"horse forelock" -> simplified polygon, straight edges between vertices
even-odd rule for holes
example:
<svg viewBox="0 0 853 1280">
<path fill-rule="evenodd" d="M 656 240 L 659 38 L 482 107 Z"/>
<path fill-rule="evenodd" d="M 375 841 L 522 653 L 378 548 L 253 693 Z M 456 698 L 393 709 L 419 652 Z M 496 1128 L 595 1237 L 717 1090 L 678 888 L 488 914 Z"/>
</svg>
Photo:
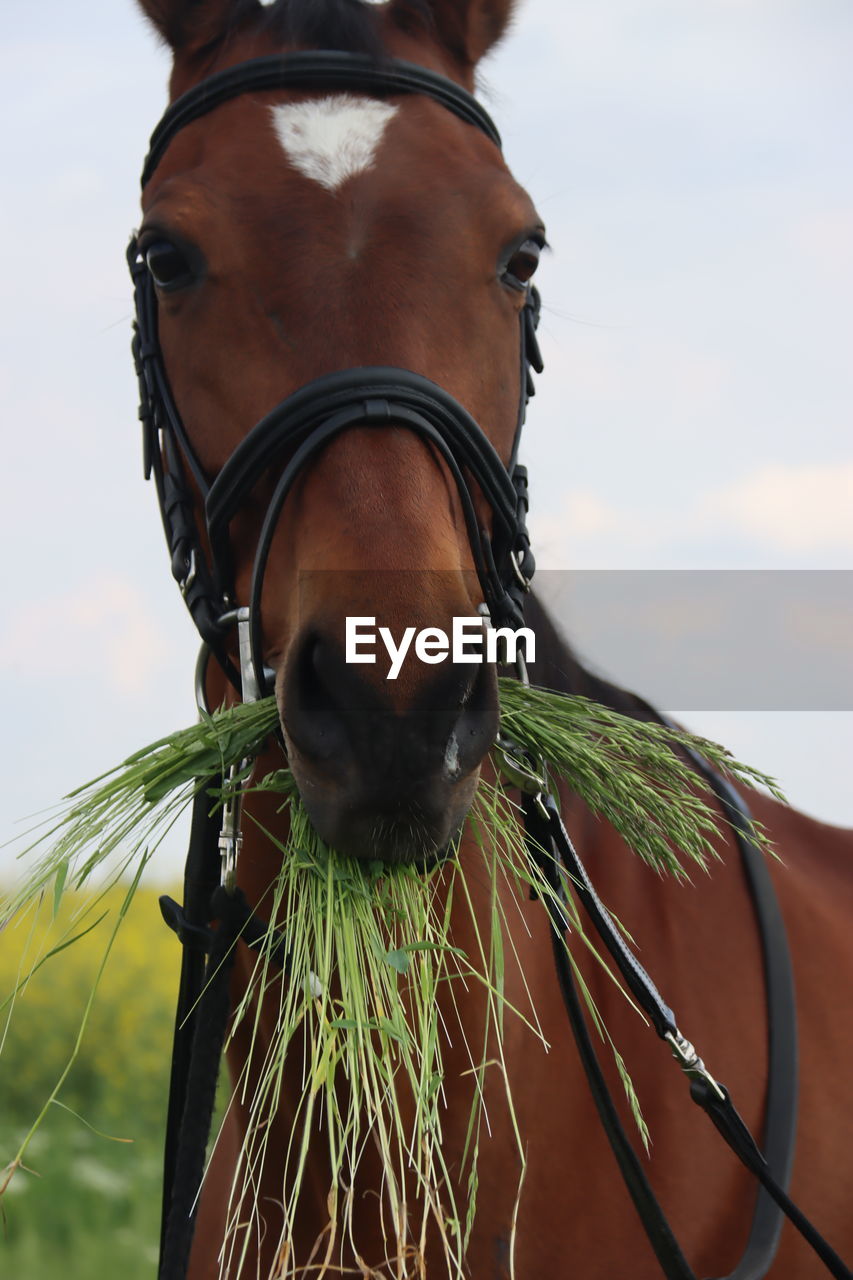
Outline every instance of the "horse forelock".
<svg viewBox="0 0 853 1280">
<path fill-rule="evenodd" d="M 387 16 L 394 26 L 407 33 L 417 32 L 436 33 L 435 14 L 428 0 L 396 0 L 393 5 L 376 5 L 363 0 L 278 0 L 265 8 L 263 26 L 283 40 L 310 47 L 319 47 L 354 52 L 364 52 L 379 56 L 384 50 L 381 30 L 382 20 Z"/>
<path fill-rule="evenodd" d="M 223 17 L 221 11 L 211 19 L 211 36 L 207 47 L 226 42 L 233 33 L 247 25 L 283 44 L 369 54 L 378 58 L 384 53 L 383 20 L 387 17 L 394 26 L 405 32 L 422 31 L 435 32 L 434 12 L 427 0 L 397 0 L 392 6 L 372 4 L 365 0 L 279 0 L 259 7 L 255 0 L 231 0 Z M 190 24 L 199 22 L 200 16 L 196 8 L 189 19 L 171 0 L 143 0 L 143 6 L 154 24 L 176 49 L 185 43 Z"/>
<path fill-rule="evenodd" d="M 370 54 L 379 57 L 383 48 L 377 7 L 360 0 L 277 0 L 265 9 L 261 27 L 283 42 L 304 46 Z"/>
<path fill-rule="evenodd" d="M 470 89 L 473 64 L 503 36 L 516 0 L 483 0 L 455 5 L 454 0 L 387 0 L 384 4 L 364 0 L 275 0 L 261 5 L 257 0 L 207 0 L 207 4 L 186 0 L 137 0 L 149 20 L 174 51 L 178 62 L 185 56 L 193 66 L 174 69 L 173 96 L 183 92 L 194 80 L 223 64 L 246 56 L 245 39 L 265 46 L 331 50 L 369 55 L 379 61 L 392 52 L 396 36 L 412 42 L 405 55 L 418 62 L 430 46 L 444 72 L 463 80 Z"/>
</svg>

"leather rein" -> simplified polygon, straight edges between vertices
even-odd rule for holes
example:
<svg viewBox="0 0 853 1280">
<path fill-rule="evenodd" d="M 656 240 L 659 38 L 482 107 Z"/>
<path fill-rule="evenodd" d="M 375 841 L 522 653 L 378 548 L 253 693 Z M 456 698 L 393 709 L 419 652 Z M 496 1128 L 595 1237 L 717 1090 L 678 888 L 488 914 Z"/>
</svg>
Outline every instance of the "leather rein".
<svg viewBox="0 0 853 1280">
<path fill-rule="evenodd" d="M 205 474 L 174 402 L 159 341 L 155 287 L 134 235 L 127 255 L 134 286 L 136 317 L 132 347 L 139 385 L 145 476 L 155 480 L 173 573 L 204 644 L 197 686 L 201 704 L 207 655 L 212 652 L 244 700 L 261 696 L 267 683 L 260 634 L 260 601 L 270 544 L 282 507 L 299 473 L 331 439 L 349 428 L 392 424 L 412 430 L 438 450 L 457 486 L 479 580 L 492 623 L 521 625 L 524 597 L 535 567 L 526 527 L 527 473 L 516 460 L 528 399 L 533 393 L 531 370 L 543 370 L 535 334 L 540 305 L 537 291 L 528 284 L 520 325 L 520 387 L 515 439 L 506 466 L 477 422 L 444 389 L 408 369 L 356 368 L 320 377 L 284 400 L 251 429 L 214 479 Z M 737 793 L 698 756 L 693 761 L 717 795 L 738 842 L 761 934 L 768 1002 L 768 1090 L 762 1155 L 721 1084 L 714 1080 L 603 907 L 569 838 L 540 763 L 527 758 L 512 742 L 498 740 L 505 778 L 523 792 L 529 851 L 560 895 L 572 884 L 628 986 L 691 1081 L 691 1094 L 761 1184 L 745 1256 L 726 1280 L 762 1280 L 775 1257 L 784 1213 L 796 1224 L 835 1278 L 853 1280 L 853 1275 L 787 1197 L 796 1121 L 797 1050 L 793 982 L 784 926 L 747 808 Z M 235 864 L 239 848 L 239 797 L 211 813 L 209 790 L 225 781 L 211 778 L 196 794 L 182 905 L 161 898 L 162 914 L 184 944 L 167 1125 L 159 1280 L 183 1280 L 186 1274 L 229 1006 L 228 978 L 237 940 L 269 947 L 268 926 L 257 918 L 236 886 Z M 210 76 L 170 105 L 153 134 L 141 181 L 146 185 L 176 134 L 187 124 L 240 94 L 275 90 L 348 89 L 375 95 L 427 95 L 500 146 L 499 132 L 479 102 L 454 82 L 411 63 L 337 51 L 303 51 L 251 60 Z M 618 1118 L 585 1025 L 563 939 L 568 923 L 557 902 L 548 906 L 558 981 L 588 1081 L 611 1146 L 656 1256 L 667 1280 L 695 1280 Z M 236 607 L 229 541 L 230 523 L 261 477 L 272 471 L 277 478 L 258 541 L 249 604 Z M 492 531 L 480 527 L 471 482 L 492 509 Z M 287 968 L 287 941 L 275 937 L 272 953 Z M 240 659 L 235 663 L 227 637 L 237 622 Z M 205 524 L 200 530 L 195 513 L 196 494 L 204 504 Z"/>
</svg>

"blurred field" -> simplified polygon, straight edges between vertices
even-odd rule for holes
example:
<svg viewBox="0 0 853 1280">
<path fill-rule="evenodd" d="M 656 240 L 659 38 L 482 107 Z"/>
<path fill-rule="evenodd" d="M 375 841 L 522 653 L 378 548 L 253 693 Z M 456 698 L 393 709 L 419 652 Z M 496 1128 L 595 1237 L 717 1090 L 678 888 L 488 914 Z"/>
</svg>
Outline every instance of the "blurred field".
<svg viewBox="0 0 853 1280">
<path fill-rule="evenodd" d="M 0 1249 L 0 1275 L 22 1280 L 99 1280 L 119 1275 L 122 1280 L 151 1280 L 156 1270 L 163 1129 L 180 946 L 162 922 L 154 890 L 140 889 L 122 926 L 102 980 L 78 1057 L 58 1097 L 67 1109 L 52 1105 L 0 1203 L 4 1217 Z M 114 889 L 97 907 L 94 917 L 109 912 L 100 926 L 48 961 L 0 1020 L 0 1167 L 7 1164 L 50 1094 L 73 1049 L 83 1011 L 123 895 Z M 0 934 L 0 1000 L 15 988 L 23 953 L 31 960 L 44 948 L 51 911 L 47 903 L 39 921 L 26 919 Z M 51 933 L 53 946 L 86 900 L 68 894 Z"/>
<path fill-rule="evenodd" d="M 142 1133 L 132 1145 L 111 1143 L 90 1133 L 74 1117 L 55 1112 L 36 1137 L 30 1149 L 27 1165 L 41 1176 L 19 1170 L 2 1202 L 5 1218 L 3 1238 L 0 1244 L 0 1274 L 13 1280 L 112 1280 L 151 1280 L 156 1273 L 161 1167 L 159 1132 Z M 0 1132 L 4 1152 L 11 1150 L 21 1133 L 4 1124 Z"/>
</svg>

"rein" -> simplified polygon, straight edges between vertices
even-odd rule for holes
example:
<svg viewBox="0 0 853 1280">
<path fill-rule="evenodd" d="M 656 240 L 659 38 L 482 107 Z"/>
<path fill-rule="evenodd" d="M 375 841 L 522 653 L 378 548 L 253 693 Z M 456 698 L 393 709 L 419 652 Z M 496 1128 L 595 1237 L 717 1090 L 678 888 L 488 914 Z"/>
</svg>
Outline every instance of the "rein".
<svg viewBox="0 0 853 1280">
<path fill-rule="evenodd" d="M 853 1274 L 787 1194 L 795 1142 L 798 1068 L 796 1010 L 792 967 L 782 915 L 764 858 L 754 839 L 751 812 L 734 787 L 694 751 L 686 749 L 692 764 L 703 776 L 720 803 L 738 846 L 759 928 L 768 1005 L 768 1079 L 762 1152 L 734 1105 L 726 1087 L 712 1076 L 693 1045 L 680 1032 L 673 1013 L 602 904 L 562 821 L 558 802 L 548 788 L 544 767 L 526 759 L 512 743 L 500 743 L 508 779 L 520 787 L 529 853 L 556 896 L 547 902 L 557 978 L 575 1042 L 599 1116 L 627 1188 L 666 1280 L 698 1280 L 685 1258 L 620 1121 L 587 1028 L 563 939 L 569 924 L 560 904 L 570 883 L 630 991 L 689 1080 L 691 1099 L 705 1112 L 734 1153 L 760 1184 L 749 1237 L 740 1261 L 724 1280 L 763 1280 L 778 1249 L 783 1214 L 788 1217 L 836 1280 L 853 1280 Z M 665 716 L 647 707 L 658 722 L 672 724 Z"/>
<path fill-rule="evenodd" d="M 509 463 L 505 464 L 473 417 L 441 387 L 407 369 L 359 368 L 326 375 L 295 391 L 249 431 L 216 478 L 210 480 L 198 460 L 172 395 L 159 342 L 154 284 L 134 237 L 126 254 L 136 293 L 133 352 L 139 384 L 145 476 L 154 476 L 173 572 L 201 637 L 245 701 L 261 696 L 267 683 L 259 630 L 261 594 L 271 540 L 284 503 L 299 472 L 336 434 L 355 427 L 403 425 L 437 448 L 457 486 L 476 569 L 492 623 L 520 623 L 534 565 L 526 526 L 527 472 L 516 460 L 534 370 L 543 369 L 535 334 L 540 305 L 537 291 L 528 284 L 520 322 L 520 391 L 515 433 Z M 288 947 L 256 917 L 235 884 L 240 842 L 240 792 L 235 775 L 223 817 L 212 813 L 206 784 L 196 793 L 182 907 L 162 899 L 163 916 L 182 941 L 183 959 L 170 1087 L 159 1280 L 183 1280 L 188 1266 L 219 1065 L 229 1012 L 228 978 L 237 940 L 270 949 L 286 969 Z M 691 1080 L 691 1093 L 772 1198 L 760 1192 L 746 1255 L 728 1280 L 761 1280 L 776 1254 L 783 1210 L 804 1234 L 835 1278 L 853 1280 L 851 1273 L 790 1202 L 785 1192 L 793 1154 L 796 1078 L 796 1034 L 787 943 L 769 880 L 753 892 L 764 950 L 771 1023 L 770 1074 L 765 1138 L 773 1174 L 721 1086 L 678 1030 L 674 1016 L 603 908 L 566 832 L 541 768 L 501 741 L 506 777 L 524 793 L 529 849 L 561 894 L 570 879 L 629 987 Z M 252 60 L 209 77 L 170 105 L 153 134 L 141 181 L 147 183 L 178 131 L 225 102 L 243 94 L 280 89 L 351 88 L 375 95 L 416 93 L 430 97 L 500 146 L 498 131 L 477 99 L 446 78 L 410 63 L 342 52 L 306 51 Z M 664 1275 L 670 1280 L 694 1280 L 617 1117 L 583 1022 L 562 942 L 567 920 L 554 902 L 549 909 L 558 979 L 598 1111 Z M 256 483 L 273 467 L 279 471 L 256 551 L 250 603 L 239 608 L 234 598 L 229 526 Z M 715 775 L 710 779 L 733 827 L 753 886 L 762 879 L 748 812 L 733 790 Z M 491 533 L 478 523 L 471 480 L 493 511 Z M 238 626 L 238 665 L 229 652 L 228 628 Z M 205 523 L 201 530 L 195 514 L 196 494 L 204 503 Z"/>
</svg>

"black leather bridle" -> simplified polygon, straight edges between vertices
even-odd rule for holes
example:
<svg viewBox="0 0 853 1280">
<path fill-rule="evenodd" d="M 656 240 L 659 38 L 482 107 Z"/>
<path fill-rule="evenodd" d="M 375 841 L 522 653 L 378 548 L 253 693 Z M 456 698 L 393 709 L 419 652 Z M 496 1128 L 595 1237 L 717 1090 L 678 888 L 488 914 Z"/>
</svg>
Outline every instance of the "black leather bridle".
<svg viewBox="0 0 853 1280">
<path fill-rule="evenodd" d="M 207 477 L 172 396 L 158 337 L 157 300 L 152 279 L 134 236 L 127 253 L 134 284 L 136 315 L 133 349 L 138 377 L 146 479 L 154 475 L 174 575 L 198 630 L 239 691 L 242 685 L 226 649 L 222 618 L 234 618 L 235 605 L 229 539 L 229 524 L 260 478 L 278 468 L 279 475 L 259 538 L 252 579 L 250 607 L 254 672 L 258 690 L 263 691 L 265 679 L 260 632 L 260 601 L 269 549 L 284 502 L 299 474 L 338 433 L 358 427 L 401 425 L 430 443 L 443 459 L 457 487 L 478 578 L 494 625 L 522 625 L 522 601 L 535 568 L 526 527 L 528 473 L 516 460 L 527 402 L 533 391 L 531 369 L 543 369 L 535 332 L 539 315 L 539 296 L 528 284 L 520 325 L 520 389 L 515 431 L 509 460 L 506 466 L 477 422 L 448 392 L 425 377 L 403 368 L 352 368 L 318 378 L 284 400 L 251 429 L 214 479 Z M 141 177 L 145 186 L 172 140 L 187 124 L 238 95 L 278 89 L 355 89 L 377 94 L 419 94 L 429 96 L 500 145 L 500 137 L 488 114 L 470 94 L 442 76 L 399 60 L 376 61 L 363 54 L 305 51 L 259 58 L 212 75 L 170 105 L 154 132 Z M 479 490 L 493 515 L 490 534 L 481 526 L 474 491 Z M 199 531 L 189 476 L 205 505 L 205 538 Z"/>
<path fill-rule="evenodd" d="M 514 441 L 507 466 L 469 413 L 442 388 L 407 369 L 358 368 L 327 375 L 297 390 L 252 428 L 213 480 L 204 473 L 172 396 L 157 334 L 157 304 L 153 283 L 134 237 L 127 252 L 137 302 L 133 350 L 138 375 L 146 477 L 154 476 L 175 577 L 199 632 L 240 692 L 246 683 L 226 650 L 227 627 L 235 614 L 229 524 L 260 478 L 277 469 L 277 480 L 264 518 L 253 569 L 249 617 L 255 690 L 263 691 L 265 676 L 260 638 L 260 598 L 270 545 L 281 510 L 296 478 L 330 440 L 349 428 L 393 424 L 413 431 L 438 450 L 458 488 L 476 569 L 493 623 L 521 623 L 523 597 L 535 568 L 526 528 L 527 476 L 516 457 L 534 370 L 543 368 L 535 336 L 540 304 L 535 288 L 528 287 L 520 325 L 520 394 Z M 781 916 L 760 854 L 752 840 L 749 812 L 732 788 L 696 759 L 720 799 L 741 850 L 761 930 L 769 1001 L 771 1067 L 764 1141 L 773 1166 L 769 1167 L 728 1097 L 681 1034 L 671 1011 L 602 906 L 561 821 L 556 801 L 530 762 L 508 760 L 509 776 L 523 790 L 530 854 L 554 880 L 555 896 L 549 908 L 559 984 L 597 1108 L 662 1272 L 670 1280 L 695 1280 L 623 1131 L 589 1040 L 561 940 L 567 923 L 557 901 L 566 886 L 554 868 L 562 864 L 627 984 L 691 1080 L 691 1092 L 737 1154 L 763 1184 L 746 1252 L 729 1280 L 759 1280 L 768 1272 L 778 1244 L 782 1210 L 805 1235 L 833 1276 L 853 1280 L 851 1273 L 784 1193 L 792 1161 L 796 1092 L 796 1036 L 790 963 Z M 182 1280 L 188 1261 L 218 1065 L 228 1014 L 228 974 L 237 938 L 258 946 L 267 933 L 238 891 L 217 886 L 217 820 L 202 789 L 195 804 L 183 909 L 169 899 L 161 900 L 167 921 L 184 943 L 168 1126 L 160 1280 Z M 352 88 L 375 95 L 415 93 L 431 97 L 500 146 L 498 131 L 479 103 L 459 85 L 413 64 L 340 52 L 300 52 L 249 61 L 209 77 L 171 105 L 154 132 L 142 179 L 146 184 L 175 135 L 187 124 L 237 95 L 279 89 Z M 493 512 L 490 534 L 478 522 L 473 482 Z M 204 537 L 196 522 L 193 484 L 205 507 Z M 286 943 L 278 939 L 272 952 L 286 966 Z"/>
</svg>

